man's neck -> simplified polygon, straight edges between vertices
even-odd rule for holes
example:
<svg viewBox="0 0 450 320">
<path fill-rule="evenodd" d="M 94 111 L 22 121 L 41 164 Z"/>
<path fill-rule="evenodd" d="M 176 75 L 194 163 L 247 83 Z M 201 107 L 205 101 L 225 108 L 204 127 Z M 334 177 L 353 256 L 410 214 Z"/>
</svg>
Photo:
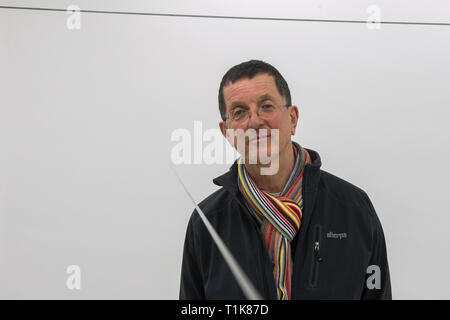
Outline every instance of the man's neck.
<svg viewBox="0 0 450 320">
<path fill-rule="evenodd" d="M 245 167 L 248 173 L 258 187 L 260 189 L 270 193 L 277 193 L 282 192 L 291 174 L 295 164 L 294 147 L 292 142 L 286 149 L 280 152 L 279 157 L 279 169 L 277 173 L 273 175 L 261 175 L 261 169 L 262 165 L 256 164 L 245 164 Z"/>
</svg>

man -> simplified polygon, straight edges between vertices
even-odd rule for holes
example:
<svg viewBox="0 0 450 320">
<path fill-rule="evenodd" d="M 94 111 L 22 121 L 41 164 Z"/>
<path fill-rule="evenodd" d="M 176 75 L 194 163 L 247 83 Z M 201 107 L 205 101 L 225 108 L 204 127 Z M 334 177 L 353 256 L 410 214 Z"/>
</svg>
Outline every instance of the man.
<svg viewBox="0 0 450 320">
<path fill-rule="evenodd" d="M 229 132 L 256 132 L 256 138 L 244 137 L 244 151 L 228 172 L 212 181 L 222 187 L 200 203 L 200 207 L 232 253 L 252 283 L 264 299 L 391 299 L 391 288 L 384 234 L 373 205 L 363 190 L 321 169 L 321 160 L 318 152 L 304 147 L 290 139 L 295 133 L 299 115 L 297 106 L 291 104 L 290 92 L 286 81 L 274 67 L 262 61 L 252 60 L 234 66 L 224 76 L 219 87 L 219 108 L 222 120 L 219 124 L 222 133 L 237 150 L 238 134 L 230 137 Z M 196 211 L 193 212 L 187 228 L 182 265 L 180 299 L 246 299 L 243 293 Z M 266 151 L 269 161 L 249 161 L 260 151 Z M 273 164 L 276 158 L 278 165 L 270 174 L 263 174 L 263 169 Z"/>
</svg>

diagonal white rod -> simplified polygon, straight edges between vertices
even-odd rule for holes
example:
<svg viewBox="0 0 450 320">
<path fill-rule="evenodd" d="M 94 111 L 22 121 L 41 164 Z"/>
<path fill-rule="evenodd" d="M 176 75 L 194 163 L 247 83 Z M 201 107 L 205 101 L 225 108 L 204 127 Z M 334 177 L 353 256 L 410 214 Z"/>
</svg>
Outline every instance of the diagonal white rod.
<svg viewBox="0 0 450 320">
<path fill-rule="evenodd" d="M 226 245 L 220 237 L 203 212 L 197 204 L 185 185 L 177 173 L 175 169 L 171 166 L 172 169 L 186 192 L 194 204 L 197 211 L 218 248 L 232 272 L 238 283 L 248 300 L 262 300 L 262 298 L 245 273 L 233 256 Z"/>
</svg>

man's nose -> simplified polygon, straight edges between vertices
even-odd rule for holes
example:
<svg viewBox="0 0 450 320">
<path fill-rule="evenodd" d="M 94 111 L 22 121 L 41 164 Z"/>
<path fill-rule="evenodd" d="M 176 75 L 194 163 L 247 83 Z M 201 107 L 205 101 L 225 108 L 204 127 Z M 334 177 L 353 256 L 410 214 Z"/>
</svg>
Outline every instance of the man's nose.
<svg viewBox="0 0 450 320">
<path fill-rule="evenodd" d="M 264 122 L 259 116 L 256 110 L 250 110 L 249 120 L 248 125 L 249 128 L 257 128 L 262 127 L 260 126 L 264 124 Z"/>
</svg>

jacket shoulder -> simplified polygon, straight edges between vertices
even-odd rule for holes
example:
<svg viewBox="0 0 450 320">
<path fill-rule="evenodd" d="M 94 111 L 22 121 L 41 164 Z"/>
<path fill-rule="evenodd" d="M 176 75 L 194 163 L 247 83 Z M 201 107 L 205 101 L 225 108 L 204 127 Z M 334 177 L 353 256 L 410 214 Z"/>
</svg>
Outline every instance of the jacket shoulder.
<svg viewBox="0 0 450 320">
<path fill-rule="evenodd" d="M 211 220 L 215 214 L 224 209 L 226 204 L 230 201 L 230 197 L 229 193 L 225 188 L 221 187 L 221 188 L 217 190 L 211 194 L 201 201 L 198 205 L 208 219 Z M 199 219 L 200 221 L 200 217 L 195 208 L 192 213 L 190 221 L 192 224 L 196 224 Z"/>
<path fill-rule="evenodd" d="M 343 179 L 324 170 L 321 170 L 321 181 L 320 179 L 321 186 L 326 192 L 335 197 L 338 201 L 343 202 L 348 205 L 351 204 L 360 207 L 362 206 L 367 208 L 367 204 L 368 196 L 366 192 L 361 188 Z"/>
</svg>

